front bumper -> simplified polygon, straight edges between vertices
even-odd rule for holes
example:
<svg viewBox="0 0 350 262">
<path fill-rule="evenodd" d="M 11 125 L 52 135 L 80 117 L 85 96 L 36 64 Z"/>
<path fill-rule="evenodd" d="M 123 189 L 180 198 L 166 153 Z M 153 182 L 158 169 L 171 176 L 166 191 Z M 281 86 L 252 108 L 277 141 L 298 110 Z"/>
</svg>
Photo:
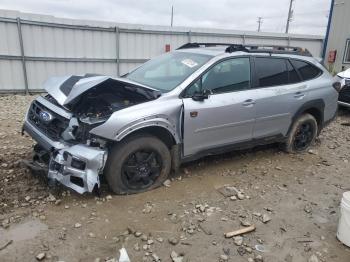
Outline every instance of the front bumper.
<svg viewBox="0 0 350 262">
<path fill-rule="evenodd" d="M 53 154 L 50 160 L 48 174 L 48 178 L 55 180 L 70 188 L 71 188 L 79 193 L 92 192 L 96 186 L 98 189 L 100 186 L 99 174 L 102 174 L 107 157 L 107 152 L 99 148 L 79 144 L 59 150 Z"/>
<path fill-rule="evenodd" d="M 107 158 L 107 150 L 97 147 L 93 147 L 83 144 L 78 144 L 74 145 L 64 142 L 58 141 L 54 141 L 47 136 L 29 121 L 27 113 L 23 127 L 23 131 L 29 134 L 40 146 L 42 149 L 50 154 L 50 159 L 48 165 L 48 178 L 57 181 L 81 194 L 85 192 L 92 192 L 96 186 L 99 189 L 100 185 L 99 175 L 103 173 L 103 169 Z"/>
</svg>

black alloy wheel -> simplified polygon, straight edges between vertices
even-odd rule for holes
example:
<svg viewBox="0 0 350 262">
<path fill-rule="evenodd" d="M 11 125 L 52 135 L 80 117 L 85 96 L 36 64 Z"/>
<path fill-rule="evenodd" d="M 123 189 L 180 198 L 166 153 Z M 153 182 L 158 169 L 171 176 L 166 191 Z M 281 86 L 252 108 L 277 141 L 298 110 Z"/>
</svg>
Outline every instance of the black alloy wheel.
<svg viewBox="0 0 350 262">
<path fill-rule="evenodd" d="M 160 175 L 162 168 L 162 160 L 160 156 L 157 152 L 149 149 L 135 151 L 127 157 L 122 166 L 122 179 L 125 185 L 130 189 L 137 190 L 141 189 L 145 189 L 153 185 L 157 179 Z"/>
<path fill-rule="evenodd" d="M 294 141 L 293 144 L 296 151 L 302 151 L 308 148 L 311 144 L 315 135 L 315 131 L 313 127 L 314 127 L 312 123 L 308 122 L 303 122 L 299 127 L 295 135 Z"/>
</svg>

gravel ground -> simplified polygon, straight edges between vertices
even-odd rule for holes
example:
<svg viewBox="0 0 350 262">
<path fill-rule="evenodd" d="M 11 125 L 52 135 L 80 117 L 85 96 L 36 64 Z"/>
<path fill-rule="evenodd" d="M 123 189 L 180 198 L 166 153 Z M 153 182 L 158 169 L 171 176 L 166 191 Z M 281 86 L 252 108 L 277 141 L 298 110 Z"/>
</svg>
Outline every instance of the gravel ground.
<svg viewBox="0 0 350 262">
<path fill-rule="evenodd" d="M 114 261 L 120 248 L 125 247 L 132 261 L 256 261 L 315 262 L 319 261 L 350 262 L 350 249 L 341 244 L 335 237 L 340 213 L 339 208 L 342 193 L 350 189 L 349 177 L 350 138 L 349 134 L 350 112 L 340 111 L 338 119 L 323 131 L 314 147 L 308 153 L 293 155 L 283 153 L 275 146 L 262 147 L 203 159 L 183 166 L 181 175 L 173 178 L 169 185 L 143 194 L 127 196 L 114 196 L 104 184 L 101 198 L 90 194 L 79 195 L 64 188 L 48 188 L 44 178 L 33 175 L 21 165 L 21 160 L 30 158 L 33 142 L 30 137 L 21 135 L 21 126 L 25 112 L 34 96 L 2 96 L 0 100 L 0 145 L 0 261 Z M 224 233 L 252 226 L 256 227 L 255 231 L 233 238 L 225 238 Z"/>
</svg>

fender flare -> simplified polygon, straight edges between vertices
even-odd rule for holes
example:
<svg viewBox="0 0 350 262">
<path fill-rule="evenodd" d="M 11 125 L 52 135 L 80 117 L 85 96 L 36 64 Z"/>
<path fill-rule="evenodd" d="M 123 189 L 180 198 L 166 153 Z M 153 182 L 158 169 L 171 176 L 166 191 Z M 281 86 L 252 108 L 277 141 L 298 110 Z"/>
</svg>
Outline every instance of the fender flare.
<svg viewBox="0 0 350 262">
<path fill-rule="evenodd" d="M 321 119 L 318 120 L 320 120 L 319 127 L 323 128 L 324 118 L 324 114 L 325 102 L 322 100 L 324 99 L 314 99 L 316 100 L 312 100 L 305 103 L 299 108 L 293 116 L 291 120 L 291 123 L 289 127 L 287 135 L 289 135 L 290 132 L 294 123 L 298 117 L 299 117 L 306 111 L 312 109 L 317 109 L 320 113 Z"/>
<path fill-rule="evenodd" d="M 177 134 L 176 129 L 177 128 L 175 124 L 170 122 L 168 117 L 164 115 L 155 115 L 157 116 L 152 116 L 143 118 L 133 122 L 121 128 L 116 135 L 115 138 L 116 141 L 120 141 L 127 136 L 136 131 L 138 131 L 144 128 L 151 127 L 158 127 L 166 129 L 172 136 L 177 144 L 181 143 L 181 139 L 180 138 Z"/>
</svg>

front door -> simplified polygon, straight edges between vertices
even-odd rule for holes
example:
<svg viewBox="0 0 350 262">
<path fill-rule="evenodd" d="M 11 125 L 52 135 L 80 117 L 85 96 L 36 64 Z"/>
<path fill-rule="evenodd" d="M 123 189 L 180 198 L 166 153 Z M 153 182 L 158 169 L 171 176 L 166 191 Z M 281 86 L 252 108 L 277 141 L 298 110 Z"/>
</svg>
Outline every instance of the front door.
<svg viewBox="0 0 350 262">
<path fill-rule="evenodd" d="M 203 151 L 251 140 L 255 119 L 255 101 L 254 90 L 250 90 L 251 84 L 250 59 L 246 57 L 242 57 L 224 60 L 215 65 L 205 73 L 196 82 L 189 86 L 183 99 L 184 107 L 184 156 L 189 156 Z M 205 99 L 200 101 L 192 99 L 195 93 L 203 93 L 204 90 L 210 91 L 210 95 Z"/>
</svg>

